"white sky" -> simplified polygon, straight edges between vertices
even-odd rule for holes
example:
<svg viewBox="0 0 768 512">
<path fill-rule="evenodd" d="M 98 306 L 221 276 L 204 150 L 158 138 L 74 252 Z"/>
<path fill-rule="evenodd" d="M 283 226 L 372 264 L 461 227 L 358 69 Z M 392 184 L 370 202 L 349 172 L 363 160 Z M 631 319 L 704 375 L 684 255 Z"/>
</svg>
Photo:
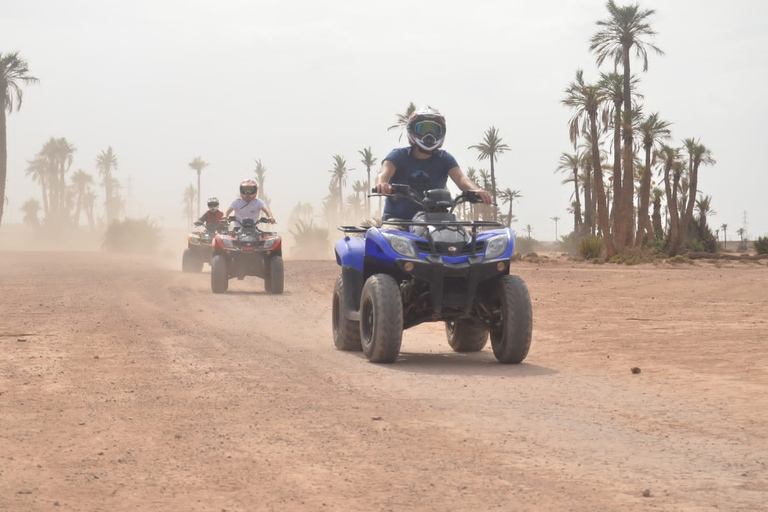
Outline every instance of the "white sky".
<svg viewBox="0 0 768 512">
<path fill-rule="evenodd" d="M 187 164 L 199 155 L 211 165 L 203 171 L 202 196 L 217 195 L 225 205 L 236 197 L 239 181 L 252 175 L 257 157 L 268 167 L 265 186 L 281 229 L 288 230 L 288 215 L 297 201 L 312 202 L 317 208 L 326 193 L 334 154 L 343 155 L 352 171 L 349 184 L 365 175 L 358 151 L 369 146 L 379 160 L 399 144 L 397 132 L 385 131 L 410 102 L 438 107 L 448 118 L 446 146 L 462 167 L 488 168 L 468 146 L 480 142 L 487 128 L 494 125 L 511 149 L 497 161 L 498 185 L 520 191 L 524 197 L 515 206 L 517 231 L 532 224 L 534 238 L 551 241 L 555 236 L 554 216 L 560 216 L 559 236 L 572 230 L 572 219 L 567 213 L 572 186 L 560 185 L 563 175 L 553 173 L 562 152 L 571 150 L 567 128 L 570 112 L 560 104 L 565 88 L 580 67 L 590 82 L 600 76 L 587 42 L 607 13 L 603 0 L 500 0 L 420 2 L 409 1 L 311 0 L 133 0 L 129 2 L 100 0 L 0 0 L 0 52 L 20 51 L 41 84 L 25 87 L 23 108 L 8 117 L 8 198 L 4 222 L 21 222 L 20 205 L 30 197 L 40 198 L 39 187 L 23 174 L 27 163 L 51 136 L 64 137 L 77 147 L 73 167 L 96 175 L 95 156 L 111 145 L 119 160 L 118 176 L 125 187 L 128 175 L 132 180 L 129 215 L 150 215 L 170 227 L 183 226 L 182 192 L 196 177 Z M 641 7 L 657 10 L 651 21 L 658 34 L 654 41 L 667 55 L 651 55 L 647 74 L 635 60 L 632 71 L 641 74 L 646 113 L 657 112 L 672 124 L 674 142 L 694 136 L 711 149 L 717 164 L 700 170 L 699 189 L 714 198 L 710 226 L 727 223 L 730 240 L 747 215 L 750 236 L 768 235 L 768 165 L 759 152 L 766 135 L 768 66 L 768 2 L 761 0 L 641 0 Z"/>
</svg>

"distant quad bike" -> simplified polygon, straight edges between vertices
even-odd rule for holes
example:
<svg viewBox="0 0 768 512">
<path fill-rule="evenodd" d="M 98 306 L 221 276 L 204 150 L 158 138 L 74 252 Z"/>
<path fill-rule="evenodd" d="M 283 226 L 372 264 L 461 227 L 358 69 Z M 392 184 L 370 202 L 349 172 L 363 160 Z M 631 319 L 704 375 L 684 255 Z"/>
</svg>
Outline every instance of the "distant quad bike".
<svg viewBox="0 0 768 512">
<path fill-rule="evenodd" d="M 282 256 L 281 236 L 273 232 L 262 231 L 257 228 L 258 223 L 268 223 L 270 219 L 262 218 L 257 221 L 246 219 L 241 219 L 241 228 L 217 233 L 212 243 L 211 288 L 214 293 L 222 293 L 227 291 L 229 279 L 236 278 L 241 281 L 247 276 L 256 276 L 264 279 L 265 292 L 273 294 L 282 294 L 284 287 L 284 268 Z M 230 217 L 229 221 L 234 221 L 235 217 Z"/>
<path fill-rule="evenodd" d="M 198 273 L 202 271 L 205 263 L 211 264 L 212 258 L 212 242 L 218 230 L 228 230 L 228 225 L 225 220 L 218 224 L 212 224 L 206 225 L 204 229 L 192 232 L 188 236 L 188 248 L 184 250 L 182 258 L 182 268 L 183 272 L 192 273 Z M 199 226 L 199 222 L 194 225 Z"/>
<path fill-rule="evenodd" d="M 527 287 L 522 279 L 509 273 L 514 246 L 514 233 L 508 228 L 479 232 L 480 228 L 500 228 L 502 223 L 485 221 L 462 222 L 452 213 L 455 206 L 463 202 L 481 203 L 481 197 L 475 192 L 464 192 L 453 199 L 447 190 L 429 190 L 420 199 L 405 185 L 393 185 L 392 198 L 415 201 L 424 209 L 410 221 L 386 221 L 382 228 L 340 227 L 347 235 L 335 245 L 336 260 L 342 269 L 333 289 L 332 318 L 334 343 L 337 349 L 349 351 L 362 350 L 370 361 L 377 363 L 394 363 L 400 351 L 403 330 L 425 322 L 445 321 L 448 345 L 456 352 L 477 352 L 485 347 L 489 334 L 494 355 L 500 363 L 519 363 L 527 357 L 531 343 L 533 319 L 531 301 Z M 399 227 L 403 230 L 384 228 L 387 226 Z"/>
</svg>

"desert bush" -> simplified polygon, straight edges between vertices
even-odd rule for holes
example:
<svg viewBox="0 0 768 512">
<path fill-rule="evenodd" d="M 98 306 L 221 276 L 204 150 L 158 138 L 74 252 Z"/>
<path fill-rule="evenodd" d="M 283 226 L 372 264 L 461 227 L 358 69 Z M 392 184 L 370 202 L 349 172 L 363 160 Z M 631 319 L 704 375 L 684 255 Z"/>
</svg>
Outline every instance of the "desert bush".
<svg viewBox="0 0 768 512">
<path fill-rule="evenodd" d="M 160 246 L 161 238 L 160 230 L 156 223 L 148 218 L 136 219 L 127 218 L 121 221 L 112 222 L 108 227 L 104 235 L 103 248 L 111 252 L 152 254 L 156 252 Z"/>
<path fill-rule="evenodd" d="M 768 236 L 764 237 L 758 237 L 757 240 L 753 241 L 753 245 L 755 249 L 758 254 L 768 254 Z"/>
<path fill-rule="evenodd" d="M 574 256 L 578 254 L 578 246 L 580 242 L 584 235 L 575 231 L 574 231 L 566 235 L 563 235 L 558 242 L 560 250 L 564 251 L 568 253 L 568 255 Z"/>
<path fill-rule="evenodd" d="M 531 237 L 522 237 L 516 237 L 515 240 L 514 252 L 522 255 L 533 251 L 537 246 L 539 242 L 535 239 Z"/>
<path fill-rule="evenodd" d="M 600 236 L 590 235 L 585 237 L 579 242 L 578 247 L 579 254 L 585 259 L 590 260 L 601 257 L 605 247 L 603 239 Z"/>
<path fill-rule="evenodd" d="M 668 259 L 667 262 L 673 264 L 688 264 L 692 265 L 694 264 L 693 260 L 692 260 L 685 256 L 679 255 L 673 257 Z"/>
<path fill-rule="evenodd" d="M 294 229 L 289 231 L 293 236 L 295 244 L 291 251 L 291 256 L 300 259 L 309 259 L 326 258 L 330 247 L 328 228 L 318 226 L 314 226 L 312 221 L 306 222 L 300 220 L 295 223 Z"/>
</svg>

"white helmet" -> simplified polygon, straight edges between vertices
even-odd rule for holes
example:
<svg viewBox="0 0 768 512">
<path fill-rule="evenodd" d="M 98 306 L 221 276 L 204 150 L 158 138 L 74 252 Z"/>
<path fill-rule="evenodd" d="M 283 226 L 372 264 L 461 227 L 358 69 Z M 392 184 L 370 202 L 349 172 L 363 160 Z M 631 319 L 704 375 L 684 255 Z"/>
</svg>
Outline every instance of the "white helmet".
<svg viewBox="0 0 768 512">
<path fill-rule="evenodd" d="M 218 209 L 219 205 L 219 200 L 215 197 L 209 197 L 207 200 L 207 204 L 209 211 L 214 211 Z"/>
<path fill-rule="evenodd" d="M 446 124 L 445 119 L 439 111 L 430 107 L 415 110 L 410 116 L 407 127 L 407 132 L 409 141 L 412 146 L 417 146 L 426 153 L 434 153 L 441 147 L 444 141 L 446 130 Z"/>
</svg>

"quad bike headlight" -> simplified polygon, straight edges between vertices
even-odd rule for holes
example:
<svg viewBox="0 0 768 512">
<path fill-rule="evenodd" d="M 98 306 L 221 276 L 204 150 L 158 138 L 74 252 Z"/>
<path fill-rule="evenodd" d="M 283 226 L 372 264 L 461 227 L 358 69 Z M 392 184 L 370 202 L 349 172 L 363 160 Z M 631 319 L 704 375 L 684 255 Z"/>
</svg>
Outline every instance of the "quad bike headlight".
<svg viewBox="0 0 768 512">
<path fill-rule="evenodd" d="M 233 242 L 231 239 L 223 237 L 221 237 L 221 240 L 224 245 L 228 248 L 234 248 Z"/>
<path fill-rule="evenodd" d="M 485 257 L 488 260 L 497 258 L 503 254 L 506 250 L 508 246 L 509 242 L 509 238 L 507 234 L 504 234 L 493 237 L 489 239 L 486 246 Z"/>
<path fill-rule="evenodd" d="M 398 235 L 384 234 L 385 237 L 394 251 L 403 256 L 411 258 L 418 258 L 418 254 L 413 244 L 410 239 Z"/>
<path fill-rule="evenodd" d="M 276 238 L 276 237 L 265 239 L 263 247 L 266 249 L 269 249 L 274 246 L 275 243 L 277 239 Z"/>
</svg>

